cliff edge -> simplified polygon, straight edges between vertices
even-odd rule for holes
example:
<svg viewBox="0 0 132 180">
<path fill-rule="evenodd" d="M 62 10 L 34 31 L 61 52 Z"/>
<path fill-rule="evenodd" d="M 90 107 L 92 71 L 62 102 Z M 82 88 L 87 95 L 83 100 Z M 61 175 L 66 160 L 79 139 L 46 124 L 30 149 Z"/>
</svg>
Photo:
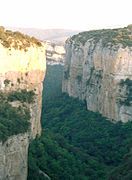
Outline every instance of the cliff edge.
<svg viewBox="0 0 132 180">
<path fill-rule="evenodd" d="M 34 38 L 22 34 L 18 32 L 13 32 L 6 30 L 2 27 L 0 27 L 0 179 L 5 180 L 26 180 L 27 176 L 27 165 L 28 151 L 29 141 L 34 138 L 41 133 L 41 126 L 40 122 L 41 110 L 42 93 L 43 87 L 43 81 L 45 74 L 46 68 L 45 45 L 40 42 Z"/>
<path fill-rule="evenodd" d="M 85 100 L 87 105 L 87 109 L 92 111 L 101 113 L 102 115 L 107 117 L 111 120 L 126 122 L 132 119 L 132 24 L 127 27 L 118 29 L 111 29 L 91 31 L 80 33 L 67 40 L 65 47 L 66 47 L 66 54 L 64 70 L 63 85 L 62 90 L 70 95 L 70 96 L 77 97 L 82 100 Z"/>
</svg>

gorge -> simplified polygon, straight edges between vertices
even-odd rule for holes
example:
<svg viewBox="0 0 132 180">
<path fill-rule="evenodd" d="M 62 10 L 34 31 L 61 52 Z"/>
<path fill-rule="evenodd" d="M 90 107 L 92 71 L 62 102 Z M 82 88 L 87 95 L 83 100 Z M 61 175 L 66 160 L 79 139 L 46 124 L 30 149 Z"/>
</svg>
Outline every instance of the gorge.
<svg viewBox="0 0 132 180">
<path fill-rule="evenodd" d="M 41 42 L 34 38 L 17 32 L 13 32 L 0 27 L 0 180 L 40 180 L 45 179 L 62 180 L 88 180 L 93 180 L 97 179 L 102 180 L 118 180 L 119 177 L 128 179 L 132 177 L 131 168 L 132 126 L 132 27 L 130 24 L 128 27 L 117 29 L 100 30 L 83 32 L 73 36 L 67 40 L 65 45 L 66 55 L 63 46 L 57 45 L 53 43 L 49 43 L 47 47 L 45 43 Z M 46 54 L 49 64 L 46 71 Z M 65 55 L 65 63 L 63 59 Z"/>
</svg>

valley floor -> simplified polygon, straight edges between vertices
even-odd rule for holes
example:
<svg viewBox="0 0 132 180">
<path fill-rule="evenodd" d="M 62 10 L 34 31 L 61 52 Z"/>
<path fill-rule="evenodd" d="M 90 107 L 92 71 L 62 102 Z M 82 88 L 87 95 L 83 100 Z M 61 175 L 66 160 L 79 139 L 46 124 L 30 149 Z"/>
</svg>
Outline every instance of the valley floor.
<svg viewBox="0 0 132 180">
<path fill-rule="evenodd" d="M 51 178 L 53 180 L 128 180 L 132 179 L 132 153 L 129 151 L 132 147 L 132 121 L 124 124 L 120 122 L 114 124 L 107 120 L 99 114 L 88 111 L 86 109 L 85 103 L 61 93 L 62 72 L 63 68 L 61 65 L 56 65 L 54 66 L 48 66 L 47 74 L 46 79 L 44 85 L 43 104 L 42 115 L 42 123 L 43 131 L 41 137 L 32 142 L 30 146 L 29 157 L 29 167 L 28 180 L 42 180 Z M 39 173 L 40 170 L 46 173 L 49 177 L 46 177 Z"/>
</svg>

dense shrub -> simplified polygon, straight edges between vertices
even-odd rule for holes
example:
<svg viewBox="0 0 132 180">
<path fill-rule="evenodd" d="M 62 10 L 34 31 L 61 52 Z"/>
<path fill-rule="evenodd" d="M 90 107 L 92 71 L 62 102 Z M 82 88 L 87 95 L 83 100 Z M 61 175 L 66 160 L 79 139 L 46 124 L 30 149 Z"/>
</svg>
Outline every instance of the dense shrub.
<svg viewBox="0 0 132 180">
<path fill-rule="evenodd" d="M 24 108 L 20 106 L 21 107 L 12 107 L 9 103 L 5 102 L 0 102 L 0 141 L 5 141 L 9 137 L 12 135 L 16 135 L 17 134 L 26 132 L 28 129 L 30 124 L 29 119 L 30 121 L 30 113 L 28 109 L 29 108 Z"/>
<path fill-rule="evenodd" d="M 5 86 L 8 86 L 10 84 L 10 80 L 6 79 L 4 81 Z"/>
<path fill-rule="evenodd" d="M 120 167 L 123 161 L 123 157 L 129 152 L 132 146 L 132 121 L 125 124 L 119 122 L 114 124 L 103 117 L 98 113 L 91 112 L 86 110 L 86 106 L 85 102 L 82 102 L 77 99 L 72 98 L 67 95 L 61 93 L 61 82 L 62 74 L 60 70 L 59 72 L 58 66 L 49 66 L 46 76 L 46 80 L 44 83 L 43 106 L 42 111 L 42 125 L 44 130 L 41 137 L 31 143 L 29 151 L 29 167 L 28 180 L 40 180 L 44 178 L 39 174 L 39 170 L 43 171 L 51 177 L 51 179 L 58 180 L 101 180 L 107 180 L 112 177 L 113 178 L 111 171 L 115 174 L 114 180 L 118 180 L 118 174 L 121 180 L 125 177 L 130 177 L 131 173 L 130 166 L 132 161 L 125 160 L 124 174 L 121 173 L 122 170 L 118 171 L 114 168 Z M 130 178 L 126 179 L 130 180 Z"/>
<path fill-rule="evenodd" d="M 132 152 L 131 152 L 127 154 L 126 154 L 123 159 L 120 165 L 112 170 L 109 175 L 108 180 L 131 180 L 132 178 Z"/>
<path fill-rule="evenodd" d="M 41 137 L 30 146 L 29 171 L 29 178 L 35 180 L 36 175 L 39 180 L 39 176 L 37 173 L 38 169 L 42 170 L 51 177 L 51 179 L 59 180 L 76 179 L 80 180 L 84 179 L 95 180 L 95 179 L 106 180 L 109 173 L 113 168 L 119 165 L 122 161 L 124 156 L 130 149 L 132 145 L 132 122 L 124 124 L 120 122 L 114 124 L 103 117 L 100 114 L 91 112 L 86 110 L 85 104 L 77 100 L 78 99 L 71 98 L 66 95 L 61 95 L 63 96 L 58 97 L 53 100 L 48 100 L 44 105 L 42 113 L 42 125 L 44 129 L 44 132 Z M 31 162 L 35 164 L 36 169 L 33 169 Z M 35 175 L 32 178 L 32 172 Z"/>
<path fill-rule="evenodd" d="M 132 79 L 131 81 L 128 77 L 126 80 L 121 80 L 119 86 L 120 84 L 121 89 L 120 90 L 123 88 L 125 88 L 125 93 L 126 91 L 125 98 L 123 99 L 119 99 L 119 103 L 122 105 L 124 105 L 131 106 L 132 102 Z"/>
<path fill-rule="evenodd" d="M 10 94 L 6 94 L 2 92 L 0 92 L 0 141 L 5 141 L 9 137 L 12 135 L 15 135 L 20 133 L 24 133 L 28 131 L 30 124 L 30 112 L 29 108 L 26 104 L 27 103 L 32 103 L 34 98 L 34 93 L 33 91 L 21 90 L 20 92 L 18 91 L 11 92 Z M 16 100 L 21 102 L 21 104 L 19 106 L 13 107 L 10 103 L 9 101 L 16 101 Z M 24 102 L 25 104 L 23 104 Z"/>
<path fill-rule="evenodd" d="M 21 102 L 32 103 L 34 102 L 34 98 L 35 94 L 33 90 L 28 91 L 25 89 L 24 89 L 20 91 L 15 91 L 11 92 L 8 96 L 8 101 L 17 101 L 17 100 Z"/>
</svg>

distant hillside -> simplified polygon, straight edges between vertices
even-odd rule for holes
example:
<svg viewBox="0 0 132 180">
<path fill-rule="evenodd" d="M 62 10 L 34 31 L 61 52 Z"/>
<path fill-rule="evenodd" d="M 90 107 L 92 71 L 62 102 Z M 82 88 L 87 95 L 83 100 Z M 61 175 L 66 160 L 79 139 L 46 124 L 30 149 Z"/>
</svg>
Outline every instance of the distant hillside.
<svg viewBox="0 0 132 180">
<path fill-rule="evenodd" d="M 10 29 L 14 31 L 19 31 L 23 33 L 28 35 L 33 36 L 43 41 L 45 40 L 49 40 L 56 43 L 60 42 L 64 43 L 67 38 L 80 32 L 76 30 L 57 29 L 45 29 L 29 28 L 22 28 L 8 27 L 8 29 Z"/>
</svg>

